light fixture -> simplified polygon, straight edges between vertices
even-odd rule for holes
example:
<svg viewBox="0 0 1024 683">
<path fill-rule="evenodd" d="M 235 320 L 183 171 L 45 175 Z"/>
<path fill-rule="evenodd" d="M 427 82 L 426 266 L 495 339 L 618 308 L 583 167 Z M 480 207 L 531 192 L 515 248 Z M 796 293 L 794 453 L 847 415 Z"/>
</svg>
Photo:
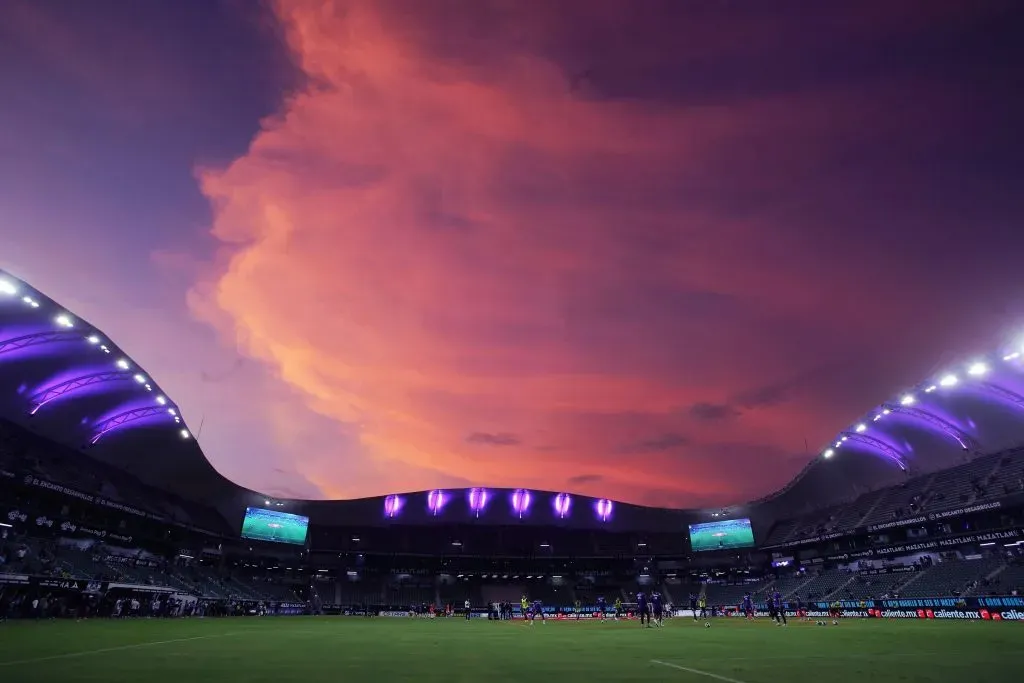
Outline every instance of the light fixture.
<svg viewBox="0 0 1024 683">
<path fill-rule="evenodd" d="M 834 454 L 834 450 L 832 449 L 828 449 L 823 452 L 823 457 L 827 459 L 827 458 L 831 458 Z"/>
<path fill-rule="evenodd" d="M 968 374 L 972 376 L 982 376 L 988 372 L 988 368 L 986 364 L 979 361 L 971 364 L 968 369 Z"/>
</svg>

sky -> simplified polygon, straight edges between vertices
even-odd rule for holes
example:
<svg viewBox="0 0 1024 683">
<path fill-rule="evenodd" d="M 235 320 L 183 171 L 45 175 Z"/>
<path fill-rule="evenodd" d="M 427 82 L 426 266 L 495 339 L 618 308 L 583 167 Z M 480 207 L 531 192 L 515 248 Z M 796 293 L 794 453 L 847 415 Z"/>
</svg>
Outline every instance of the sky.
<svg viewBox="0 0 1024 683">
<path fill-rule="evenodd" d="M 214 467 L 237 483 L 275 496 L 349 498 L 431 488 L 487 485 L 561 490 L 650 505 L 705 506 L 755 499 L 782 486 L 857 416 L 953 359 L 993 348 L 1024 331 L 1022 272 L 1024 193 L 1024 45 L 1018 37 L 1024 9 L 1015 1 L 863 0 L 857 2 L 617 0 L 377 0 L 181 0 L 174 2 L 7 0 L 0 7 L 0 265 L 98 326 L 145 368 L 180 406 Z"/>
</svg>

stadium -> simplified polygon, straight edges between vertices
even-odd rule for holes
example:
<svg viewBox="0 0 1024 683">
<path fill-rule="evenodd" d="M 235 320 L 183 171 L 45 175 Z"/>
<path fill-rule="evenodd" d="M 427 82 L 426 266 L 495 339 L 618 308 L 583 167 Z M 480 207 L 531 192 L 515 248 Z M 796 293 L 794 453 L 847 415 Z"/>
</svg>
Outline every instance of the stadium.
<svg viewBox="0 0 1024 683">
<path fill-rule="evenodd" d="M 949 366 L 853 417 L 786 487 L 755 500 L 713 509 L 661 509 L 555 491 L 487 488 L 422 491 L 343 501 L 282 500 L 240 487 L 213 469 L 176 403 L 145 370 L 144 350 L 122 349 L 95 326 L 11 274 L 0 272 L 0 615 L 0 669 L 20 680 L 86 680 L 86 666 L 109 667 L 103 652 L 119 651 L 112 681 L 136 676 L 140 660 L 160 662 L 168 678 L 186 674 L 180 655 L 214 658 L 227 647 L 242 680 L 259 678 L 236 659 L 255 660 L 268 678 L 305 665 L 312 681 L 332 673 L 311 661 L 341 638 L 357 679 L 380 671 L 431 678 L 471 675 L 459 666 L 496 666 L 499 681 L 521 667 L 544 674 L 620 679 L 634 675 L 667 680 L 708 677 L 744 683 L 785 675 L 801 681 L 797 661 L 812 651 L 827 659 L 813 666 L 839 680 L 865 673 L 844 660 L 852 647 L 890 676 L 917 674 L 941 660 L 943 671 L 982 680 L 1006 680 L 1021 636 L 1010 623 L 1024 619 L 1024 347 L 1005 348 Z M 633 631 L 639 593 L 662 595 L 669 617 L 665 628 L 640 644 Z M 795 627 L 818 626 L 830 608 L 841 610 L 842 631 L 807 628 L 799 635 L 769 628 L 768 605 L 777 594 Z M 524 633 L 490 621 L 517 621 L 526 595 L 553 624 L 551 633 Z M 754 606 L 754 621 L 740 618 L 739 606 L 748 593 Z M 265 661 L 263 651 L 280 642 L 285 654 Z M 236 617 L 230 627 L 190 617 Z M 698 631 L 690 631 L 698 603 L 704 611 Z M 624 652 L 615 662 L 601 661 L 605 649 Z M 986 622 L 984 632 L 950 622 Z M 886 633 L 900 634 L 896 657 Z M 393 639 L 406 644 L 400 653 L 386 647 Z M 453 614 L 452 628 L 433 622 Z M 179 644 L 158 652 L 154 643 Z"/>
</svg>

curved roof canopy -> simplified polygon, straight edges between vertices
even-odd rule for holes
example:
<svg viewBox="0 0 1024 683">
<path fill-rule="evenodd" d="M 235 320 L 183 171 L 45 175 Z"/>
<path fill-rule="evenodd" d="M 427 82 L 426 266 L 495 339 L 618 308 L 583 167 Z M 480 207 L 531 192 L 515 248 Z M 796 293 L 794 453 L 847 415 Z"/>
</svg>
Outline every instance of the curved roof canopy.
<svg viewBox="0 0 1024 683">
<path fill-rule="evenodd" d="M 102 331 L 12 275 L 0 270 L 0 413 L 34 431 L 129 471 L 145 482 L 189 499 L 219 499 L 261 506 L 264 497 L 234 484 L 217 473 L 203 454 L 177 406 L 145 369 Z M 787 487 L 751 504 L 767 515 L 792 513 L 795 509 L 820 506 L 891 483 L 912 473 L 924 473 L 953 466 L 973 456 L 1019 445 L 1024 439 L 1024 337 L 1016 345 L 943 367 L 927 380 L 894 395 L 841 430 Z M 328 501 L 306 501 L 310 508 L 325 514 Z M 379 516 L 382 496 L 370 505 Z M 404 497 L 392 496 L 392 504 Z"/>
</svg>

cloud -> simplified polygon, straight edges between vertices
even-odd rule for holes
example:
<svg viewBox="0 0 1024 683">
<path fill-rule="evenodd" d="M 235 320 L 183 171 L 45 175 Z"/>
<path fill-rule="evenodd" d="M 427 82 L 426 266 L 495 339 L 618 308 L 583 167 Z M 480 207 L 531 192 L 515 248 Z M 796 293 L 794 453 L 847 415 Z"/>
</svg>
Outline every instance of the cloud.
<svg viewBox="0 0 1024 683">
<path fill-rule="evenodd" d="M 813 77 L 820 36 L 787 48 L 783 63 L 765 62 L 779 44 L 777 21 L 757 11 L 734 23 L 720 16 L 717 35 L 693 33 L 694 46 L 667 27 L 652 37 L 661 52 L 615 44 L 617 21 L 638 21 L 618 3 L 601 3 L 584 18 L 555 9 L 516 10 L 503 3 L 480 3 L 449 13 L 432 3 L 278 1 L 274 9 L 304 83 L 282 99 L 280 112 L 265 119 L 246 153 L 225 166 L 199 169 L 199 183 L 212 208 L 218 254 L 190 293 L 191 309 L 242 354 L 267 366 L 317 415 L 329 437 L 279 421 L 279 439 L 309 445 L 289 450 L 299 470 L 327 495 L 369 495 L 469 480 L 489 485 L 549 487 L 568 480 L 581 492 L 633 499 L 725 501 L 783 480 L 799 468 L 790 461 L 794 424 L 823 444 L 859 398 L 841 395 L 823 408 L 817 386 L 830 380 L 825 369 L 878 338 L 878 329 L 921 301 L 923 288 L 908 288 L 907 252 L 886 214 L 899 208 L 876 192 L 890 184 L 863 169 L 884 167 L 890 179 L 912 172 L 908 150 L 934 148 L 942 129 L 911 124 L 957 98 L 914 79 L 916 97 L 906 97 L 907 81 L 874 82 L 883 71 L 821 85 Z M 840 13 L 825 17 L 842 29 L 838 43 L 854 45 L 877 25 L 889 41 L 940 20 L 860 19 Z M 727 70 L 772 68 L 771 88 L 715 92 L 715 59 Z M 500 445 L 512 458 L 480 459 L 479 444 Z M 679 67 L 646 83 L 644 71 L 659 61 Z M 741 452 L 746 468 L 721 467 L 731 447 Z M 726 444 L 717 424 L 743 412 Z M 789 67 L 800 68 L 797 84 L 784 80 Z M 736 446 L 759 442 L 756 458 Z M 644 453 L 644 468 L 621 455 Z M 688 26 L 685 15 L 671 15 L 671 26 Z M 795 379 L 778 380 L 777 368 L 786 368 Z M 745 40 L 729 40 L 734 25 Z"/>
<path fill-rule="evenodd" d="M 513 434 L 503 433 L 491 433 L 475 432 L 470 434 L 466 437 L 466 441 L 470 443 L 480 444 L 494 446 L 510 446 L 519 445 L 521 442 L 520 438 Z"/>
<path fill-rule="evenodd" d="M 689 445 L 692 441 L 687 437 L 674 433 L 668 433 L 640 441 L 623 447 L 622 452 L 627 453 L 653 453 L 677 450 L 682 447 Z"/>
<path fill-rule="evenodd" d="M 573 476 L 567 479 L 567 483 L 572 486 L 580 486 L 588 484 L 593 484 L 602 482 L 604 478 L 600 475 L 592 474 L 582 474 Z"/>
<path fill-rule="evenodd" d="M 692 417 L 698 420 L 707 421 L 721 421 L 740 415 L 740 411 L 729 405 L 704 402 L 699 402 L 692 405 L 687 409 L 687 413 Z"/>
</svg>

